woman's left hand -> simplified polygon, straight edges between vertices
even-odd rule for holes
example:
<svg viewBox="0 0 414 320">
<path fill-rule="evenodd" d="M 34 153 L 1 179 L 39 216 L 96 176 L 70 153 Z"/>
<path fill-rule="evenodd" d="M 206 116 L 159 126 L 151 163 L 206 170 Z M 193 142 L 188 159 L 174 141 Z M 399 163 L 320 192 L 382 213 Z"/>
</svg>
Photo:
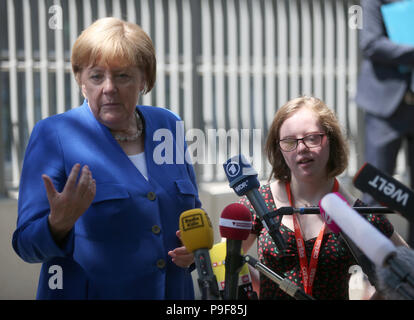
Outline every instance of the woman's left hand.
<svg viewBox="0 0 414 320">
<path fill-rule="evenodd" d="M 189 267 L 194 261 L 194 255 L 192 252 L 188 252 L 185 246 L 181 246 L 181 247 L 176 248 L 173 250 L 168 252 L 168 254 L 172 259 L 172 260 L 176 265 L 180 267 L 185 268 Z M 181 240 L 181 235 L 179 229 L 176 233 L 177 237 Z"/>
</svg>

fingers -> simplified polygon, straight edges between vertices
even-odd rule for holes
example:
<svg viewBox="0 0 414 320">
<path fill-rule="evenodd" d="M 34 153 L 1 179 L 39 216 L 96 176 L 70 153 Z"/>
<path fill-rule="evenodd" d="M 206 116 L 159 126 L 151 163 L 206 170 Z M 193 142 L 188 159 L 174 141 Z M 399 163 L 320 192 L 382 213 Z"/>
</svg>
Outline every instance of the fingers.
<svg viewBox="0 0 414 320">
<path fill-rule="evenodd" d="M 194 261 L 194 257 L 193 253 L 188 252 L 186 248 L 183 246 L 181 247 L 176 248 L 173 250 L 168 252 L 168 255 L 172 258 L 172 262 L 173 262 L 178 266 L 183 267 L 187 267 L 193 263 Z"/>
<path fill-rule="evenodd" d="M 48 199 L 51 200 L 57 193 L 57 192 L 52 181 L 49 176 L 45 175 L 47 174 L 42 174 L 42 178 L 44 183 L 47 194 Z"/>
<path fill-rule="evenodd" d="M 76 188 L 76 193 L 77 191 L 78 195 L 82 197 L 87 196 L 91 193 L 90 192 L 94 187 L 93 188 L 94 183 L 94 179 L 92 178 L 92 174 L 87 165 L 85 165 L 82 169 L 81 175 L 79 179 L 78 184 Z"/>
<path fill-rule="evenodd" d="M 80 168 L 81 167 L 79 163 L 76 163 L 72 168 L 67 181 L 64 188 L 63 192 L 67 191 L 71 193 L 75 192 L 76 182 L 79 172 Z"/>
<path fill-rule="evenodd" d="M 187 250 L 185 246 L 180 246 L 182 247 L 175 248 L 173 251 L 175 254 L 176 255 L 183 255 L 190 254 Z"/>
</svg>

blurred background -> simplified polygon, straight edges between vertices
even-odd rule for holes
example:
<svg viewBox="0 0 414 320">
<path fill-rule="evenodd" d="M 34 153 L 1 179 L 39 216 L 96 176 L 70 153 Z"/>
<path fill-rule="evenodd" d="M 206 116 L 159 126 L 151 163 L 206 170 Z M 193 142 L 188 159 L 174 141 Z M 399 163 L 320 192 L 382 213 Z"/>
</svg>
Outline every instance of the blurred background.
<svg viewBox="0 0 414 320">
<path fill-rule="evenodd" d="M 262 151 L 268 128 L 277 109 L 290 99 L 302 95 L 314 95 L 325 101 L 336 113 L 349 139 L 351 154 L 349 168 L 340 178 L 356 196 L 361 196 L 351 185 L 352 178 L 363 163 L 363 115 L 354 102 L 360 57 L 358 46 L 358 28 L 364 28 L 358 0 L 59 0 L 0 0 L 0 262 L 0 299 L 35 299 L 40 264 L 28 264 L 19 259 L 11 247 L 11 237 L 16 225 L 18 190 L 22 161 L 30 133 L 35 123 L 44 118 L 80 105 L 82 101 L 79 89 L 72 75 L 70 60 L 72 45 L 82 30 L 99 17 L 114 16 L 137 23 L 149 34 L 155 45 L 157 57 L 157 81 L 153 91 L 142 97 L 140 103 L 167 108 L 177 113 L 184 120 L 187 133 L 196 128 L 204 132 L 207 158 L 195 162 L 201 200 L 214 225 L 215 241 L 219 242 L 218 220 L 224 206 L 239 199 L 228 186 L 222 165 L 234 152 L 233 145 L 250 160 L 264 183 L 270 174 L 270 168 Z M 398 156 L 395 178 L 407 184 L 405 152 L 403 147 Z M 400 216 L 390 215 L 390 220 L 401 235 L 407 238 L 408 222 Z M 190 132 L 187 136 L 189 146 L 196 139 Z"/>
</svg>

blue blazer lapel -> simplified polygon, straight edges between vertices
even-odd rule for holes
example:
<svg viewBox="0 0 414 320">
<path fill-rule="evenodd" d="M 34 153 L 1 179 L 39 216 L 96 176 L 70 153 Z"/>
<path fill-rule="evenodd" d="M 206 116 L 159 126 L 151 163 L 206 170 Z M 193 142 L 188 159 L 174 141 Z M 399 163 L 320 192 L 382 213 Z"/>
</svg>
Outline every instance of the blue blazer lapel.
<svg viewBox="0 0 414 320">
<path fill-rule="evenodd" d="M 90 129 L 90 134 L 93 135 L 96 142 L 95 148 L 97 149 L 96 156 L 102 159 L 95 159 L 96 162 L 105 162 L 101 164 L 109 171 L 108 173 L 98 172 L 99 175 L 103 174 L 105 176 L 109 174 L 114 179 L 126 184 L 132 182 L 136 183 L 137 179 L 147 181 L 140 172 L 130 160 L 119 144 L 116 141 L 111 134 L 109 129 L 98 121 L 93 114 L 86 100 L 82 106 L 81 105 L 84 124 Z"/>
</svg>

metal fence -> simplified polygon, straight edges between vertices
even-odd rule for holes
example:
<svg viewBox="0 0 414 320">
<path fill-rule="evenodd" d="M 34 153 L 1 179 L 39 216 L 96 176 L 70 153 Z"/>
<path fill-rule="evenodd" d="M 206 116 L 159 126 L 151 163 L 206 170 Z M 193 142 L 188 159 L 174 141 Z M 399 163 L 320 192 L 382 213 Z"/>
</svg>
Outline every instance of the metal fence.
<svg viewBox="0 0 414 320">
<path fill-rule="evenodd" d="M 22 159 L 31 130 L 36 122 L 50 115 L 62 112 L 81 103 L 78 87 L 71 73 L 70 57 L 71 47 L 81 30 L 100 17 L 114 16 L 138 23 L 153 39 L 157 54 L 157 82 L 153 92 L 142 97 L 140 103 L 168 108 L 180 115 L 185 122 L 186 129 L 198 128 L 204 135 L 206 150 L 203 161 L 195 162 L 199 181 L 224 181 L 223 162 L 235 152 L 228 146 L 232 143 L 237 145 L 238 150 L 250 158 L 262 177 L 266 177 L 270 171 L 261 149 L 270 123 L 276 110 L 289 99 L 304 94 L 320 97 L 335 110 L 351 141 L 351 162 L 347 174 L 353 174 L 359 166 L 361 145 L 357 140 L 362 136 L 358 111 L 353 101 L 358 67 L 357 29 L 350 25 L 354 7 L 359 1 L 341 0 L 95 0 L 0 0 L 0 96 L 1 127 L 0 136 L 3 146 L 0 156 L 1 190 L 14 190 L 18 188 Z M 192 131 L 187 136 L 189 145 L 199 137 Z"/>
</svg>

